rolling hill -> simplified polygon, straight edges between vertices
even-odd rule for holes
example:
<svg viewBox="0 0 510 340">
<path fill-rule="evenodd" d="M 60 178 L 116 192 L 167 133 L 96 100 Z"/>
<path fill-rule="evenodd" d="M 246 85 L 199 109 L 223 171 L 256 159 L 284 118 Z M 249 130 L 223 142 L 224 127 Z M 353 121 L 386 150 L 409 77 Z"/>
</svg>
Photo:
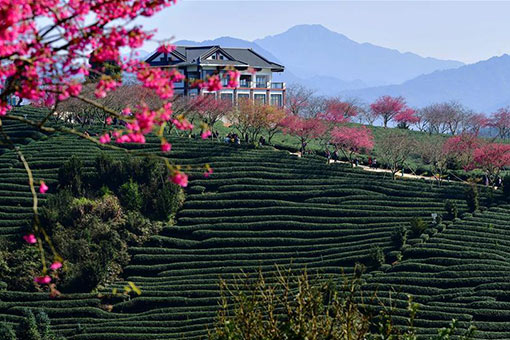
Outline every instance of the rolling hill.
<svg viewBox="0 0 510 340">
<path fill-rule="evenodd" d="M 453 69 L 434 72 L 430 74 L 421 76 L 398 85 L 375 87 L 344 92 L 344 95 L 357 97 L 365 101 L 370 102 L 382 95 L 404 96 L 410 105 L 420 107 L 437 102 L 455 100 L 475 110 L 487 113 L 494 112 L 499 108 L 510 104 L 510 55 L 505 55 L 498 57 L 494 57 L 487 60 Z"/>
<path fill-rule="evenodd" d="M 142 295 L 113 303 L 109 309 L 99 294 L 68 294 L 52 299 L 45 293 L 20 292 L 11 287 L 0 291 L 0 319 L 17 325 L 24 307 L 45 310 L 51 318 L 54 328 L 72 340 L 161 339 L 202 339 L 216 316 L 219 277 L 230 280 L 242 271 L 274 271 L 275 264 L 317 270 L 337 280 L 350 271 L 356 262 L 368 263 L 371 248 L 378 245 L 386 254 L 386 263 L 379 268 L 368 267 L 365 289 L 369 293 L 376 292 L 381 301 L 394 303 L 395 323 L 405 324 L 407 294 L 411 294 L 420 307 L 415 324 L 420 334 L 430 335 L 456 317 L 461 328 L 466 328 L 470 322 L 478 326 L 478 339 L 508 339 L 510 335 L 508 320 L 510 305 L 507 295 L 510 263 L 508 259 L 510 207 L 501 202 L 498 191 L 493 196 L 482 194 L 483 210 L 473 215 L 466 213 L 463 183 L 446 183 L 441 189 L 423 181 L 401 179 L 394 181 L 380 173 L 369 173 L 341 164 L 326 165 L 323 158 L 315 156 L 301 158 L 267 147 L 256 149 L 245 147 L 235 148 L 218 141 L 191 139 L 171 136 L 174 149 L 169 156 L 179 164 L 188 165 L 211 163 L 215 172 L 207 180 L 200 171 L 191 173 L 186 202 L 178 214 L 176 224 L 165 228 L 144 245 L 131 248 L 132 261 L 125 269 L 124 278 L 135 282 L 142 290 Z M 17 237 L 30 222 L 31 202 L 23 166 L 12 151 L 6 151 L 0 157 L 0 237 Z M 75 137 L 56 134 L 43 139 L 29 141 L 21 147 L 32 167 L 36 181 L 43 178 L 51 185 L 56 185 L 58 167 L 74 154 L 82 158 L 87 171 L 94 171 L 93 163 L 102 148 Z M 458 203 L 461 218 L 428 228 L 425 233 L 411 237 L 403 249 L 396 249 L 391 236 L 395 228 L 418 216 L 430 221 L 431 213 L 444 213 L 444 201 L 448 198 Z M 146 145 L 135 147 L 158 154 L 160 148 L 158 140 L 150 139 Z M 23 127 L 8 123 L 10 131 L 23 135 Z M 124 281 L 119 281 L 102 292 L 123 287 Z M 110 151 L 120 157 L 122 152 Z"/>
</svg>

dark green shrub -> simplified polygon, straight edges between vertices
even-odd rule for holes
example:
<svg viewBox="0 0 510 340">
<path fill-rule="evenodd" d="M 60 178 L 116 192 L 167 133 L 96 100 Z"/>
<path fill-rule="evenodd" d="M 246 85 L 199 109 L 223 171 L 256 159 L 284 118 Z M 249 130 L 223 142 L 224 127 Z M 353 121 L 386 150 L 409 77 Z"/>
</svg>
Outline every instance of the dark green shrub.
<svg viewBox="0 0 510 340">
<path fill-rule="evenodd" d="M 503 187 L 503 190 L 504 196 L 506 200 L 510 200 L 510 175 L 506 175 L 503 179 L 502 183 Z"/>
<path fill-rule="evenodd" d="M 466 202 L 468 206 L 468 208 L 470 212 L 474 212 L 478 210 L 479 208 L 479 197 L 478 188 L 475 184 L 471 184 L 466 190 Z"/>
<path fill-rule="evenodd" d="M 451 200 L 446 200 L 445 203 L 445 208 L 446 212 L 445 219 L 448 220 L 453 220 L 453 219 L 458 217 L 458 208 L 457 203 Z"/>
<path fill-rule="evenodd" d="M 68 188 L 74 195 L 78 195 L 82 194 L 83 190 L 83 164 L 81 160 L 74 155 L 60 167 L 58 172 L 58 176 L 59 186 L 63 188 Z"/>
<path fill-rule="evenodd" d="M 17 340 L 16 334 L 13 329 L 10 325 L 4 322 L 0 322 L 0 339 L 5 340 Z"/>
<path fill-rule="evenodd" d="M 416 236 L 420 236 L 428 227 L 427 223 L 422 220 L 424 219 L 417 217 L 419 218 L 413 218 L 410 223 L 410 229 L 413 235 Z"/>
<path fill-rule="evenodd" d="M 396 248 L 401 249 L 406 243 L 408 234 L 408 230 L 405 226 L 401 225 L 402 226 L 397 226 L 393 231 L 391 237 L 393 243 Z"/>
<path fill-rule="evenodd" d="M 131 179 L 129 181 L 120 186 L 119 191 L 119 198 L 122 206 L 127 209 L 134 211 L 138 211 L 142 208 L 143 200 L 141 193 L 140 193 L 138 184 Z"/>
<path fill-rule="evenodd" d="M 156 219 L 161 220 L 167 221 L 175 215 L 177 211 L 184 201 L 184 194 L 182 189 L 178 186 L 172 183 L 164 182 L 158 189 L 155 193 L 153 200 L 153 215 Z M 146 212 L 149 214 L 152 212 L 148 211 Z"/>
<path fill-rule="evenodd" d="M 196 194 L 200 194 L 204 192 L 206 188 L 204 186 L 196 185 L 189 188 L 189 193 Z"/>
<path fill-rule="evenodd" d="M 376 268 L 380 268 L 385 262 L 385 256 L 383 251 L 380 247 L 376 246 L 377 247 L 373 247 L 370 249 L 369 258 L 369 265 L 370 265 Z"/>
<path fill-rule="evenodd" d="M 19 322 L 18 328 L 16 334 L 19 339 L 28 340 L 42 340 L 37 324 L 35 317 L 32 311 L 28 309 L 24 311 L 24 317 L 20 323 Z"/>
</svg>

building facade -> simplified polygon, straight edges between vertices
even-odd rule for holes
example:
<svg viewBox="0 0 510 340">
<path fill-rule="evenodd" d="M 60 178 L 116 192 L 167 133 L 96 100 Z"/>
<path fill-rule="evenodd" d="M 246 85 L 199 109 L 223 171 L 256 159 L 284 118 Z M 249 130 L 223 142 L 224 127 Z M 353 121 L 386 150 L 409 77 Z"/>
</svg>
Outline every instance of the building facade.
<svg viewBox="0 0 510 340">
<path fill-rule="evenodd" d="M 150 55 L 146 60 L 152 67 L 174 68 L 184 75 L 187 81 L 175 83 L 175 93 L 189 96 L 204 95 L 212 95 L 222 99 L 229 100 L 235 105 L 239 99 L 246 98 L 268 104 L 279 106 L 285 106 L 285 82 L 273 82 L 273 73 L 284 72 L 284 66 L 270 61 L 251 49 L 245 48 L 223 48 L 219 46 L 177 46 L 173 52 L 169 53 L 156 52 Z M 233 68 L 240 72 L 238 82 L 239 86 L 234 89 L 225 89 L 215 92 L 209 92 L 204 89 L 193 88 L 189 85 L 195 80 L 206 80 L 208 76 L 218 74 L 226 86 L 227 79 L 222 77 L 224 71 Z"/>
</svg>

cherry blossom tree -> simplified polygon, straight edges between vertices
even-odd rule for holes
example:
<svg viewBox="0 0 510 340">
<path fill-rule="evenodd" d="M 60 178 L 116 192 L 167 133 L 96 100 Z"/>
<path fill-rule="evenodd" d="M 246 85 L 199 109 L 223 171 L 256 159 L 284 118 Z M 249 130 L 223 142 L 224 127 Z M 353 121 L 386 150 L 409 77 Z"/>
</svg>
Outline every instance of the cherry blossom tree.
<svg viewBox="0 0 510 340">
<path fill-rule="evenodd" d="M 455 163 L 459 167 L 467 168 L 473 162 L 473 158 L 474 150 L 478 148 L 481 144 L 481 141 L 474 135 L 466 133 L 451 137 L 447 139 L 443 146 L 443 152 L 449 155 L 450 160 Z"/>
<path fill-rule="evenodd" d="M 218 99 L 213 96 L 197 96 L 190 99 L 190 109 L 196 112 L 199 118 L 206 124 L 205 129 L 211 128 L 212 129 L 217 121 L 221 119 L 222 117 L 227 116 L 232 108 L 232 104 L 231 100 Z"/>
<path fill-rule="evenodd" d="M 147 63 L 135 59 L 135 49 L 140 48 L 147 41 L 153 38 L 154 34 L 133 23 L 136 18 L 149 17 L 174 4 L 176 0 L 94 0 L 86 1 L 74 0 L 64 1 L 0 0 L 0 135 L 7 143 L 11 141 L 7 132 L 2 129 L 1 120 L 12 120 L 24 123 L 47 133 L 62 132 L 76 135 L 95 143 L 114 149 L 120 148 L 122 143 L 144 143 L 146 135 L 153 133 L 160 138 L 162 151 L 170 151 L 169 144 L 162 135 L 166 124 L 181 130 L 188 130 L 193 127 L 182 114 L 174 114 L 172 107 L 173 93 L 173 83 L 185 80 L 183 75 L 174 69 L 151 68 Z M 79 99 L 104 111 L 109 120 L 115 118 L 124 122 L 123 128 L 105 131 L 99 138 L 92 137 L 82 131 L 59 124 L 47 125 L 48 120 L 57 112 L 58 104 L 71 97 Z M 143 99 L 132 107 L 127 105 L 121 110 L 108 107 L 98 101 L 122 85 L 122 79 L 110 71 L 108 65 L 121 72 L 132 74 L 140 85 L 155 92 L 162 102 L 160 108 L 152 108 Z M 44 243 L 49 240 L 39 223 L 37 203 L 36 181 L 22 152 L 11 143 L 12 148 L 22 162 L 27 173 L 29 186 L 34 201 L 33 208 L 34 219 L 33 230 L 24 238 L 28 243 L 37 245 L 41 256 L 42 271 L 35 281 L 45 284 L 51 283 L 52 269 L 48 270 L 48 264 L 44 256 Z M 46 117 L 40 120 L 30 117 L 23 117 L 12 112 L 9 98 L 13 96 L 26 101 L 43 104 L 50 109 Z M 170 174 L 170 181 L 185 187 L 189 178 L 178 167 L 165 158 Z M 193 82 L 192 85 L 212 91 L 222 89 L 221 80 L 218 75 L 209 77 L 206 81 Z M 94 82 L 94 99 L 82 94 L 84 77 Z M 227 79 L 227 87 L 235 88 L 238 72 L 234 70 L 229 70 L 223 74 Z M 166 41 L 160 41 L 158 52 L 170 53 L 174 48 Z M 58 268 L 62 260 L 54 251 L 54 262 L 49 268 Z M 49 189 L 42 179 L 39 183 L 39 193 L 43 194 Z M 121 57 L 121 50 L 130 49 L 129 57 Z"/>
<path fill-rule="evenodd" d="M 383 96 L 378 98 L 375 102 L 370 105 L 372 112 L 373 116 L 382 118 L 383 122 L 383 126 L 386 128 L 388 123 L 392 120 L 397 116 L 401 115 L 408 109 L 404 97 L 399 97 Z"/>
<path fill-rule="evenodd" d="M 352 127 L 343 126 L 339 127 L 335 127 L 331 133 L 332 137 L 331 140 L 331 144 L 333 144 L 340 149 L 346 158 L 353 164 L 353 158 L 354 154 L 362 152 L 368 152 L 372 150 L 374 146 L 374 140 L 370 129 L 366 127 Z"/>
<path fill-rule="evenodd" d="M 242 137 L 253 142 L 255 142 L 265 125 L 266 120 L 265 115 L 267 111 L 265 111 L 265 105 L 258 101 L 254 101 L 250 99 L 240 99 L 236 108 L 230 111 L 229 118 Z"/>
<path fill-rule="evenodd" d="M 489 126 L 496 128 L 498 132 L 498 137 L 502 139 L 510 138 L 510 107 L 505 108 L 500 108 L 497 112 L 493 113 L 490 119 Z"/>
<path fill-rule="evenodd" d="M 477 136 L 480 134 L 480 130 L 485 127 L 489 126 L 490 120 L 485 114 L 481 113 L 472 113 L 467 115 L 464 124 L 463 128 L 463 132 L 466 133 L 466 132 L 474 135 Z"/>
<path fill-rule="evenodd" d="M 408 129 L 410 125 L 417 124 L 420 120 L 420 118 L 416 115 L 416 111 L 412 108 L 408 108 L 395 115 L 394 119 L 398 124 L 398 128 Z"/>
<path fill-rule="evenodd" d="M 503 167 L 510 166 L 510 145 L 498 143 L 481 143 L 473 152 L 473 157 L 472 162 L 469 167 L 473 169 L 476 168 L 482 169 L 485 173 L 488 179 L 490 184 L 494 184 L 499 174 Z"/>
<path fill-rule="evenodd" d="M 288 115 L 282 122 L 282 129 L 285 134 L 289 134 L 297 137 L 301 144 L 302 150 L 303 155 L 307 144 L 311 139 L 317 138 L 321 136 L 326 132 L 327 128 L 322 119 L 314 118 L 305 118 L 293 115 Z"/>
</svg>

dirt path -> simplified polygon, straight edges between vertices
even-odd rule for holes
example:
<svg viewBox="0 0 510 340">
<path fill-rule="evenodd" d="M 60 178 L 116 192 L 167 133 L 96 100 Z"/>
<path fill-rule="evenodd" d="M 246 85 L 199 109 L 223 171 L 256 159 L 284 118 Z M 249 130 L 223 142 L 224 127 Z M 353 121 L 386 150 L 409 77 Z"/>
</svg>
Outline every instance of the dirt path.
<svg viewBox="0 0 510 340">
<path fill-rule="evenodd" d="M 436 177 L 430 176 L 417 175 L 410 173 L 404 173 L 402 176 L 402 173 L 403 172 L 399 171 L 395 174 L 395 178 L 401 178 L 422 179 L 432 181 L 437 181 Z M 364 165 L 359 165 L 354 167 L 360 168 L 366 171 L 382 173 L 388 173 L 391 177 L 391 171 L 387 169 L 378 168 L 374 168 Z M 335 163 L 350 164 L 350 162 L 344 161 L 338 161 L 330 160 L 329 162 L 330 164 Z M 288 152 L 292 155 L 294 155 L 298 157 L 302 157 L 300 152 L 294 152 L 296 153 Z M 449 182 L 449 180 L 444 180 L 445 182 Z M 468 182 L 462 181 L 462 183 L 466 183 Z"/>
</svg>

